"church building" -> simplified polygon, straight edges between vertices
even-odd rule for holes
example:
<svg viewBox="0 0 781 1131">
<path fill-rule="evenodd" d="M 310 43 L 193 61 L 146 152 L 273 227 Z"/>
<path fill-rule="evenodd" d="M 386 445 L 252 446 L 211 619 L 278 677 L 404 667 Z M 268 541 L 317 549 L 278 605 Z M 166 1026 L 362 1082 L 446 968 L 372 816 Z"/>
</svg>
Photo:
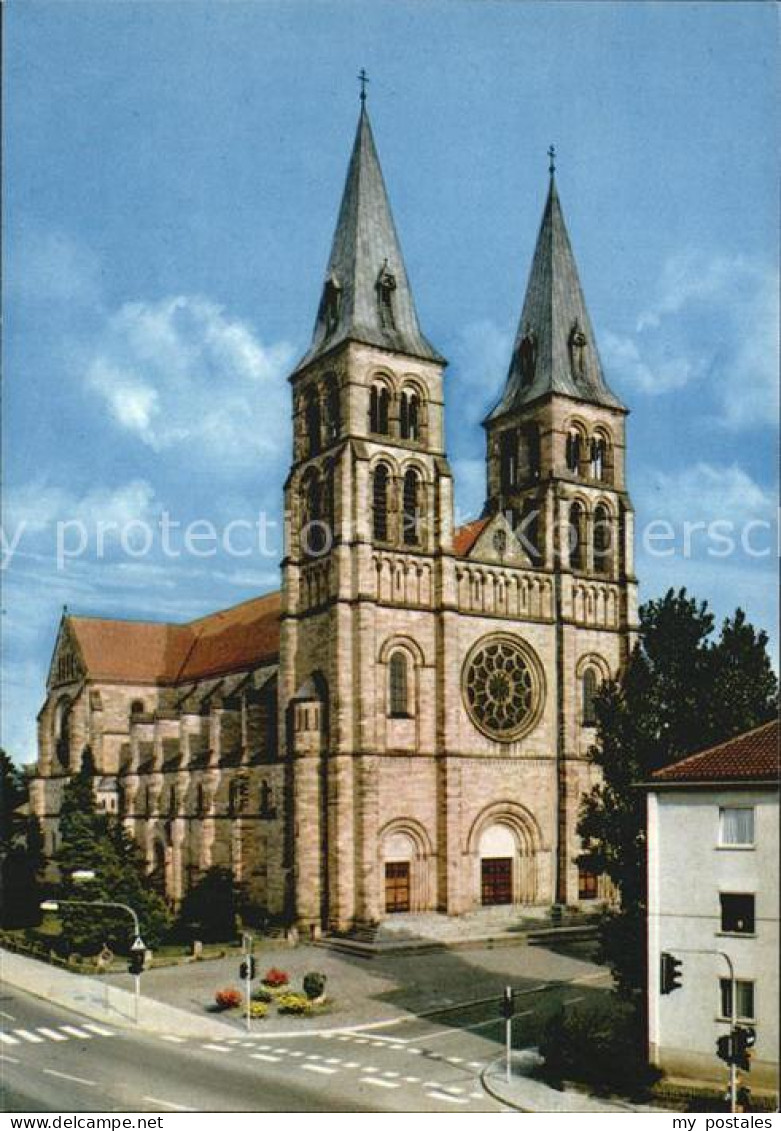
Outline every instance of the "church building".
<svg viewBox="0 0 781 1131">
<path fill-rule="evenodd" d="M 586 754 L 594 739 L 594 698 L 601 681 L 617 675 L 628 657 L 636 625 L 632 506 L 625 486 L 625 407 L 606 384 L 560 203 L 553 168 L 506 382 L 486 420 L 486 489 L 483 513 L 455 528 L 453 481 L 444 443 L 445 360 L 421 331 L 364 99 L 310 345 L 291 375 L 293 448 L 283 496 L 288 532 L 279 590 L 188 623 L 139 622 L 63 614 L 39 720 L 39 757 L 30 793 L 50 857 L 59 846 L 58 813 L 62 789 L 89 747 L 95 763 L 98 804 L 117 815 L 144 849 L 151 877 L 175 906 L 211 866 L 229 867 L 245 902 L 310 936 L 373 925 L 391 915 L 428 912 L 455 916 L 497 904 L 519 912 L 603 898 L 603 879 L 578 868 L 577 818 L 581 796 L 596 779 Z"/>
</svg>

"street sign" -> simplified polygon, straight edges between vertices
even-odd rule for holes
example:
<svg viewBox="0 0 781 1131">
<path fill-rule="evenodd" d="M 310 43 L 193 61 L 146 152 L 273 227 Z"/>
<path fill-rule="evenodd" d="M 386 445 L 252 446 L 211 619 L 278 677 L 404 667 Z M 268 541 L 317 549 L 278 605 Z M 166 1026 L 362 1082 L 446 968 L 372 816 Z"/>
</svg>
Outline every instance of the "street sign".
<svg viewBox="0 0 781 1131">
<path fill-rule="evenodd" d="M 137 936 L 131 946 L 131 951 L 146 951 L 146 946 L 140 936 Z"/>
</svg>

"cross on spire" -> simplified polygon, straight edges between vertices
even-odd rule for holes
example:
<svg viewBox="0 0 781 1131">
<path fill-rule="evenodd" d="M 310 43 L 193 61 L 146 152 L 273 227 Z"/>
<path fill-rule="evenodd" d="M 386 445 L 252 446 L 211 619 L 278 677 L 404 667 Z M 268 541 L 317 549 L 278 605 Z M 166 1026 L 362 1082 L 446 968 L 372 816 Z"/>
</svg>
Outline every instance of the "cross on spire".
<svg viewBox="0 0 781 1131">
<path fill-rule="evenodd" d="M 360 98 L 361 103 L 365 104 L 367 95 L 366 92 L 366 86 L 370 81 L 364 67 L 362 68 L 359 74 L 358 78 L 361 85 Z"/>
<path fill-rule="evenodd" d="M 549 147 L 547 152 L 549 157 L 549 172 L 552 178 L 556 169 L 555 160 L 556 154 L 555 147 L 552 143 Z"/>
</svg>

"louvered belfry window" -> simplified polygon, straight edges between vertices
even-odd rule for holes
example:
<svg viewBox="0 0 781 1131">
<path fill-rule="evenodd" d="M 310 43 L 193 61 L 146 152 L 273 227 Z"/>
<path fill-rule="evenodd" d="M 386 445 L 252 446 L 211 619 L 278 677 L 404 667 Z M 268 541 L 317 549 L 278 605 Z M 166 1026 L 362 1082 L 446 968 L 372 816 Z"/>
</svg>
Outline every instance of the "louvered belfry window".
<svg viewBox="0 0 781 1131">
<path fill-rule="evenodd" d="M 405 717 L 409 715 L 408 661 L 406 656 L 402 652 L 396 651 L 391 657 L 389 667 L 389 685 L 390 713 L 391 717 Z"/>
<path fill-rule="evenodd" d="M 373 481 L 373 536 L 376 541 L 384 542 L 388 540 L 388 468 L 383 464 L 379 464 L 374 472 Z"/>
</svg>

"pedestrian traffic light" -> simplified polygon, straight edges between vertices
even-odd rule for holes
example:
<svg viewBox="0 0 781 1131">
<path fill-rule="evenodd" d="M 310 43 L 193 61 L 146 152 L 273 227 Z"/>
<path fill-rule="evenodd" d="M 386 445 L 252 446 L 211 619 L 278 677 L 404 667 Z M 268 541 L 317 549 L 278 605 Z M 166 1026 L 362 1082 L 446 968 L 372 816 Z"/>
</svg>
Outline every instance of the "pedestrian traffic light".
<svg viewBox="0 0 781 1131">
<path fill-rule="evenodd" d="M 256 968 L 255 959 L 250 957 L 243 961 L 240 966 L 240 979 L 251 981 L 255 979 Z"/>
<path fill-rule="evenodd" d="M 145 951 L 133 950 L 130 955 L 128 970 L 132 975 L 139 975 L 144 971 L 145 965 Z"/>
<path fill-rule="evenodd" d="M 682 960 L 667 952 L 660 953 L 660 994 L 667 994 L 671 993 L 682 986 Z"/>
<path fill-rule="evenodd" d="M 514 1014 L 514 1001 L 512 988 L 508 986 L 504 990 L 501 1002 L 501 1014 L 504 1019 L 508 1020 L 512 1018 Z"/>
<path fill-rule="evenodd" d="M 742 1086 L 737 1089 L 736 1101 L 737 1099 L 737 1105 L 736 1110 L 739 1112 L 747 1112 L 751 1110 L 751 1094 L 750 1089 L 746 1086 Z"/>
<path fill-rule="evenodd" d="M 733 1045 L 732 1049 L 733 1061 L 739 1068 L 745 1071 L 750 1071 L 752 1051 L 756 1041 L 756 1033 L 752 1026 L 738 1026 L 733 1031 Z"/>
</svg>

